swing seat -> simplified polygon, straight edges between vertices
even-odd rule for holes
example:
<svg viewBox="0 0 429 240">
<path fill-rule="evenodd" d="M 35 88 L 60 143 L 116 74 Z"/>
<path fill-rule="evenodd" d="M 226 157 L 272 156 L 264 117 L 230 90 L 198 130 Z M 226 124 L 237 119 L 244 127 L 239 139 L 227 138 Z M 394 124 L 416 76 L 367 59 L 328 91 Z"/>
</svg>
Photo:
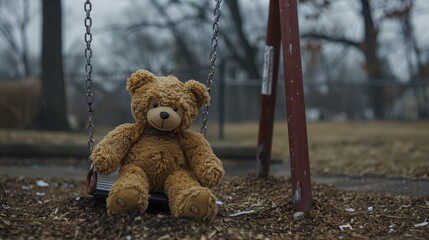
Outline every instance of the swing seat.
<svg viewBox="0 0 429 240">
<path fill-rule="evenodd" d="M 86 183 L 86 187 L 87 193 L 97 199 L 105 199 L 107 198 L 111 188 L 113 184 L 113 181 L 109 180 L 108 179 L 104 180 L 98 178 L 98 174 L 94 171 L 92 167 L 91 167 L 87 175 Z M 156 205 L 167 205 L 168 207 L 168 198 L 164 193 L 158 192 L 151 192 L 150 195 L 149 200 L 149 204 Z"/>
<path fill-rule="evenodd" d="M 112 186 L 113 182 L 109 181 L 107 181 L 99 180 L 98 182 L 97 180 L 97 185 L 94 194 L 93 192 L 93 197 L 99 199 L 103 199 L 107 198 L 110 190 Z M 168 198 L 164 193 L 156 192 L 151 192 L 150 195 L 149 200 L 149 204 L 153 204 L 168 205 Z"/>
</svg>

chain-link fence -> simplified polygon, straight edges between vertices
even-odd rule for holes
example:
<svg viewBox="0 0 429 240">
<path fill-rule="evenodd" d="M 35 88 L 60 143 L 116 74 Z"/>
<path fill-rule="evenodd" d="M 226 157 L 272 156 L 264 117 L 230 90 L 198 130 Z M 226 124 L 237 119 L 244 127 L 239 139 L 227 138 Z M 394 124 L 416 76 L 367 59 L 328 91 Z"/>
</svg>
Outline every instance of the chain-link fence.
<svg viewBox="0 0 429 240">
<path fill-rule="evenodd" d="M 370 120 L 375 118 L 371 95 L 373 88 L 381 88 L 384 111 L 384 119 L 393 120 L 416 120 L 429 118 L 429 88 L 428 79 L 421 80 L 414 80 L 407 83 L 397 83 L 385 81 L 380 81 L 376 84 L 364 83 L 347 83 L 311 84 L 304 82 L 307 119 L 311 121 L 324 120 Z M 260 108 L 261 80 L 257 79 L 227 79 L 216 74 L 212 90 L 212 101 L 209 124 L 214 124 L 232 122 L 253 122 L 259 120 Z M 94 72 L 93 77 L 94 111 L 94 123 L 99 126 L 115 126 L 125 122 L 133 122 L 130 110 L 130 100 L 129 95 L 125 89 L 127 79 L 133 71 L 116 71 L 114 72 Z M 32 88 L 31 94 L 25 94 L 27 85 L 19 81 L 11 85 L 11 80 L 0 83 L 3 93 L 0 97 L 0 107 L 2 107 L 2 119 L 15 119 L 10 123 L 19 124 L 18 114 L 7 118 L 7 114 L 17 113 L 16 109 L 38 109 L 39 101 L 36 99 L 24 100 L 34 95 L 39 97 L 40 88 Z M 75 128 L 84 128 L 87 118 L 87 105 L 85 97 L 85 75 L 79 74 L 65 74 L 69 118 Z M 197 71 L 179 71 L 170 73 L 185 81 L 192 78 L 203 83 L 207 80 L 207 67 L 202 67 Z M 286 107 L 283 81 L 279 81 L 276 108 L 276 120 L 286 119 Z M 15 102 L 7 103 L 11 99 L 18 99 L 26 105 L 20 107 Z M 35 106 L 27 106 L 30 102 Z M 17 98 L 18 93 L 24 93 Z M 8 96 L 9 92 L 13 96 Z M 20 86 L 24 89 L 19 90 Z"/>
<path fill-rule="evenodd" d="M 304 86 L 307 117 L 310 121 L 315 120 L 371 120 L 375 118 L 370 95 L 375 87 L 381 89 L 384 111 L 384 119 L 397 120 L 414 120 L 428 118 L 429 101 L 429 85 L 427 80 L 415 81 L 408 83 L 394 83 L 390 82 L 374 84 L 366 83 L 352 83 L 306 84 L 304 79 Z M 210 122 L 217 121 L 231 122 L 254 121 L 259 121 L 260 107 L 261 81 L 257 79 L 224 79 L 217 76 L 212 89 L 212 104 L 210 110 Z M 125 120 L 132 120 L 129 111 L 129 96 L 125 89 L 126 80 L 131 72 L 113 74 L 103 73 L 94 78 L 95 86 L 95 102 L 97 119 L 103 119 L 102 124 L 108 124 L 108 117 L 102 116 L 103 112 L 111 113 L 113 107 L 118 108 L 114 110 L 121 114 L 115 114 L 116 120 L 111 119 L 113 124 Z M 279 80 L 276 108 L 276 120 L 285 119 L 286 111 L 284 83 Z M 202 83 L 206 80 L 206 71 L 202 70 L 194 73 L 194 77 Z M 177 72 L 173 74 L 185 81 L 191 78 L 187 72 Z M 76 110 L 84 109 L 85 104 L 81 103 L 72 107 Z M 75 83 L 77 75 L 71 75 L 69 83 Z M 119 117 L 126 112 L 128 117 Z M 76 92 L 72 98 L 76 99 Z"/>
</svg>

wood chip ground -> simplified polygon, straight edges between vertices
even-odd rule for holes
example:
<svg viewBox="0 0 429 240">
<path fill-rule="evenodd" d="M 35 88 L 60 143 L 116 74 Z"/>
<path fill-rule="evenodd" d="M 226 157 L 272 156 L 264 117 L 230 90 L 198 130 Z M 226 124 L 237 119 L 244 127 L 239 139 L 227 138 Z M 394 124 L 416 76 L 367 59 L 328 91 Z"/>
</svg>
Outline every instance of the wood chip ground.
<svg viewBox="0 0 429 240">
<path fill-rule="evenodd" d="M 314 208 L 299 220 L 295 220 L 289 179 L 281 177 L 272 177 L 268 179 L 258 179 L 254 176 L 227 178 L 214 190 L 219 200 L 219 213 L 213 224 L 203 224 L 170 216 L 164 206 L 151 206 L 148 213 L 141 214 L 137 212 L 112 217 L 106 216 L 105 203 L 83 194 L 83 182 L 63 179 L 43 179 L 0 177 L 0 239 L 180 239 L 352 239 L 429 239 L 429 198 L 375 193 L 346 192 L 324 184 L 313 184 Z"/>
</svg>

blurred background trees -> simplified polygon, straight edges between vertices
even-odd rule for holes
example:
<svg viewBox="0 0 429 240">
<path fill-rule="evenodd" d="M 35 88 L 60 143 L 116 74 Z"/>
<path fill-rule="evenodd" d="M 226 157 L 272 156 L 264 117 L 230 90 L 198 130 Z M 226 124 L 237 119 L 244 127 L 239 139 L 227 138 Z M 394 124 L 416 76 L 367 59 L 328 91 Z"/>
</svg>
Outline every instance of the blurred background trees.
<svg viewBox="0 0 429 240">
<path fill-rule="evenodd" d="M 308 118 L 312 120 L 331 119 L 422 119 L 429 117 L 429 43 L 424 24 L 429 20 L 429 3 L 424 0 L 300 0 L 299 11 L 304 77 Z M 125 90 L 125 82 L 130 73 L 139 68 L 146 68 L 157 74 L 174 74 L 184 80 L 192 78 L 204 82 L 207 77 L 214 3 L 212 0 L 190 0 L 106 1 L 93 0 L 94 33 L 93 54 L 96 120 L 99 125 L 113 125 L 132 120 L 129 111 L 129 97 Z M 268 5 L 267 1 L 228 0 L 223 2 L 219 36 L 217 77 L 213 94 L 212 118 L 216 119 L 224 111 L 227 121 L 257 121 L 259 114 L 259 98 Z M 18 83 L 17 79 L 43 79 L 42 42 L 34 38 L 42 38 L 42 2 L 23 0 L 8 1 L 0 0 L 0 54 L 2 61 L 0 68 L 0 87 L 4 89 L 5 81 Z M 60 72 L 49 85 L 52 89 L 44 89 L 42 96 L 49 96 L 53 99 L 62 99 L 56 94 L 65 95 L 66 103 L 59 103 L 66 112 L 54 114 L 66 115 L 73 128 L 84 126 L 86 114 L 84 78 L 83 3 L 63 1 L 62 10 L 56 9 L 58 20 L 63 13 L 64 22 L 56 21 L 51 23 L 62 25 L 63 43 L 64 80 L 66 92 L 62 93 L 63 87 L 53 85 L 62 82 Z M 280 91 L 276 117 L 283 119 L 285 113 L 284 94 Z M 6 109 L 13 105 L 1 98 L 0 108 Z M 48 71 L 59 71 L 60 67 L 51 66 Z M 225 101 L 224 105 L 220 105 L 220 97 Z M 225 83 L 221 87 L 220 80 Z"/>
<path fill-rule="evenodd" d="M 330 26 L 319 28 L 318 24 L 314 24 L 310 29 L 302 33 L 303 38 L 336 44 L 340 44 L 348 48 L 352 48 L 361 53 L 364 57 L 364 61 L 362 67 L 366 76 L 366 81 L 373 86 L 369 92 L 368 96 L 374 112 L 375 118 L 381 119 L 386 118 L 388 106 L 397 99 L 393 99 L 385 85 L 392 81 L 396 82 L 401 78 L 405 78 L 413 84 L 428 84 L 421 79 L 426 77 L 423 72 L 423 62 L 428 60 L 422 58 L 422 51 L 427 50 L 427 46 L 419 46 L 412 21 L 412 14 L 420 14 L 419 9 L 415 9 L 414 1 L 410 0 L 386 1 L 380 1 L 361 0 L 350 3 L 355 5 L 357 12 L 357 20 L 361 21 L 360 26 L 363 26 L 363 33 L 358 36 L 351 36 L 351 32 L 339 23 L 334 23 Z M 322 13 L 335 9 L 335 3 L 340 1 L 302 1 L 315 9 L 306 16 L 306 17 L 316 22 L 323 17 Z M 427 114 L 429 110 L 427 99 L 428 94 L 427 89 L 421 88 L 416 93 L 416 99 L 419 117 L 427 118 Z M 407 68 L 405 73 L 396 74 L 393 70 L 394 66 L 388 61 L 397 61 L 396 56 L 392 56 L 382 48 L 396 49 L 403 52 L 403 67 Z M 400 31 L 390 33 L 387 24 L 393 24 L 390 22 L 397 22 Z M 387 39 L 379 36 L 385 34 L 394 34 L 396 39 Z M 404 90 L 400 90 L 398 96 L 402 94 Z"/>
<path fill-rule="evenodd" d="M 30 22 L 34 19 L 33 13 L 30 13 L 30 4 L 29 0 L 16 1 L 0 0 L 0 36 L 2 40 L 2 48 L 1 57 L 2 63 L 0 66 L 1 76 L 14 78 L 30 76 L 35 73 L 37 67 L 34 59 L 31 59 L 35 56 L 30 56 L 29 49 L 29 37 L 28 30 Z"/>
</svg>

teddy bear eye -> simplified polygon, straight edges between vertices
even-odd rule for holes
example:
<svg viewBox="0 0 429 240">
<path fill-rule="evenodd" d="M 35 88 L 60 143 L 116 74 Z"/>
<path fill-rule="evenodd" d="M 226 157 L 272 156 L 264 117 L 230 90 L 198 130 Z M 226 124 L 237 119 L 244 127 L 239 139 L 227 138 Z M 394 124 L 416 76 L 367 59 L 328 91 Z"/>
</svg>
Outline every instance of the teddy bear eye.
<svg viewBox="0 0 429 240">
<path fill-rule="evenodd" d="M 173 109 L 176 113 L 178 111 L 178 107 L 173 107 Z"/>
<path fill-rule="evenodd" d="M 158 103 L 153 103 L 152 107 L 153 105 L 153 108 L 157 108 L 158 107 Z"/>
</svg>

